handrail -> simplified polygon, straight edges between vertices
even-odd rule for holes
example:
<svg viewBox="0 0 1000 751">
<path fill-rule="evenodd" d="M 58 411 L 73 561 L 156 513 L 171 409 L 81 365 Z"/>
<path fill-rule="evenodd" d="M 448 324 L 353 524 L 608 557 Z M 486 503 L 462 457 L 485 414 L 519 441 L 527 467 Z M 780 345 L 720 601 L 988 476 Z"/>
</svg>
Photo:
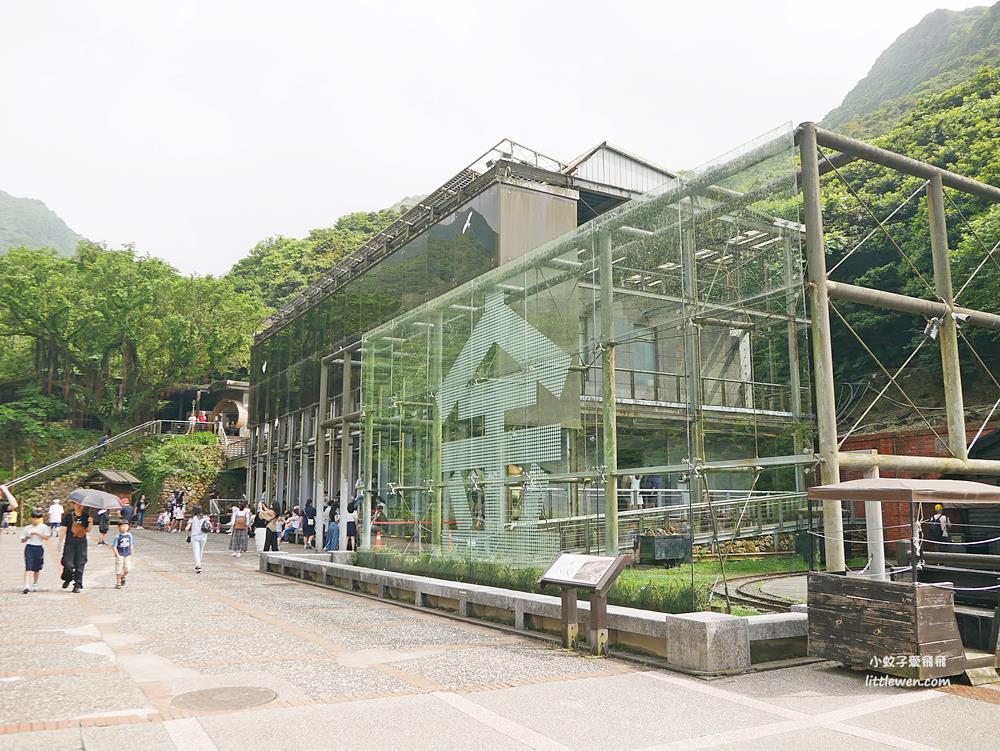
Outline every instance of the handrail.
<svg viewBox="0 0 1000 751">
<path fill-rule="evenodd" d="M 180 435 L 190 427 L 187 421 L 169 420 L 150 420 L 111 437 L 105 444 L 91 446 L 7 482 L 6 487 L 11 489 L 26 483 L 36 484 L 56 474 L 61 470 L 99 456 L 122 445 L 129 443 L 137 438 L 175 432 Z M 220 443 L 224 444 L 220 436 Z"/>
<path fill-rule="evenodd" d="M 152 434 L 160 433 L 161 420 L 151 420 L 123 432 L 109 439 L 105 444 L 88 447 L 50 464 L 13 479 L 6 483 L 7 488 L 12 488 L 25 482 L 44 476 L 61 467 L 69 465 L 84 459 L 91 455 L 102 454 L 120 443 L 129 442 L 135 438 L 136 434 L 152 428 Z"/>
</svg>

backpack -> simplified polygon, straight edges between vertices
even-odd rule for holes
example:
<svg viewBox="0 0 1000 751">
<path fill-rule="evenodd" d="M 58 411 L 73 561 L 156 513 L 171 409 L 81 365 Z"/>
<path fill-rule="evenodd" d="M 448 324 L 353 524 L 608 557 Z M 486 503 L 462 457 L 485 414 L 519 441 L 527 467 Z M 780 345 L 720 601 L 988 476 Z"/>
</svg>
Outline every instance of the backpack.
<svg viewBox="0 0 1000 751">
<path fill-rule="evenodd" d="M 212 524 L 209 518 L 204 518 L 201 523 L 201 531 L 204 533 L 208 533 L 212 531 Z"/>
<path fill-rule="evenodd" d="M 243 514 L 238 514 L 235 519 L 234 528 L 238 530 L 243 530 L 247 528 L 246 516 Z"/>
</svg>

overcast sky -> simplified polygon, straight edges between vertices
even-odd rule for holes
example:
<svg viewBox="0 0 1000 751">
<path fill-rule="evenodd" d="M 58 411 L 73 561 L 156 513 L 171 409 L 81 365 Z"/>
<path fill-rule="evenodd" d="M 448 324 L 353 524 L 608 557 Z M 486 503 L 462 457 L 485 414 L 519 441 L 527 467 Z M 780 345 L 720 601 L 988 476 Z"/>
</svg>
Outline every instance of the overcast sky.
<svg viewBox="0 0 1000 751">
<path fill-rule="evenodd" d="M 191 273 L 223 273 L 258 241 L 270 235 L 302 236 L 312 227 L 330 226 L 341 213 L 387 207 L 406 195 L 429 192 L 501 138 L 508 137 L 565 161 L 605 139 L 673 169 L 690 168 L 784 122 L 821 119 L 865 73 L 883 48 L 935 7 L 966 8 L 975 3 L 940 0 L 841 0 L 837 2 L 626 2 L 622 0 L 402 2 L 211 0 L 0 0 L 0 191 L 43 200 L 79 233 L 112 246 L 130 243 Z"/>
</svg>

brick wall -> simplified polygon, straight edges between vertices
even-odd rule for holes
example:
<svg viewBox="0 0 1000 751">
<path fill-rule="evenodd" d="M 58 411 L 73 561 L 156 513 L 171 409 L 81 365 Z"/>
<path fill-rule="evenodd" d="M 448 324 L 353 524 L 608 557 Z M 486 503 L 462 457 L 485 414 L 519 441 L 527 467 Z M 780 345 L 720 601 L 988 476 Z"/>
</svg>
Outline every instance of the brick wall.
<svg viewBox="0 0 1000 751">
<path fill-rule="evenodd" d="M 949 457 L 950 453 L 938 437 L 926 427 L 918 430 L 851 435 L 842 447 L 842 451 L 876 450 L 881 454 L 897 454 L 917 456 L 932 456 Z M 908 538 L 909 512 L 907 504 L 887 503 L 883 505 L 883 523 L 886 541 Z M 889 472 L 880 472 L 880 477 L 901 477 L 931 479 L 938 479 L 940 474 Z M 864 518 L 864 503 L 853 501 L 850 505 L 856 518 Z M 844 470 L 841 474 L 841 480 L 861 479 L 863 473 Z M 983 433 L 983 437 L 999 427 L 1000 422 L 988 424 Z M 976 427 L 967 431 L 967 443 L 972 441 L 980 428 Z M 947 438 L 946 426 L 934 427 L 943 440 Z M 934 512 L 929 506 L 923 510 L 925 518 Z"/>
</svg>

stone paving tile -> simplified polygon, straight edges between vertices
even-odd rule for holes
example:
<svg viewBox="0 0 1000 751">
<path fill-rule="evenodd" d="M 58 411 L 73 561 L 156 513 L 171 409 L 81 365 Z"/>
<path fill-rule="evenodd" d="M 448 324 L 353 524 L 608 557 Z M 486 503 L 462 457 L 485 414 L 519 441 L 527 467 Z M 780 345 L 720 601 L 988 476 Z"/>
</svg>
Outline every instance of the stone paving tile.
<svg viewBox="0 0 1000 751">
<path fill-rule="evenodd" d="M 793 667 L 775 671 L 766 671 L 713 681 L 714 685 L 748 696 L 767 700 L 777 705 L 808 714 L 817 714 L 855 705 L 885 696 L 907 693 L 910 689 L 864 686 L 863 673 L 855 673 L 834 663 L 826 663 Z M 817 685 L 817 678 L 822 678 L 822 685 Z"/>
<path fill-rule="evenodd" d="M 363 630 L 347 632 L 348 644 L 354 646 L 400 648 L 464 643 L 469 644 L 487 644 L 500 641 L 503 637 L 500 633 L 472 631 L 449 625 L 445 620 L 439 623 L 431 622 L 404 622 L 383 628 L 373 627 Z"/>
<path fill-rule="evenodd" d="M 433 696 L 423 695 L 364 700 L 324 707 L 299 707 L 290 710 L 266 709 L 255 712 L 253 723 L 222 715 L 201 718 L 201 724 L 221 751 L 247 751 L 251 749 L 407 749 L 419 751 L 520 751 L 527 747 L 471 718 L 454 710 Z"/>
<path fill-rule="evenodd" d="M 0 735 L 0 751 L 83 751 L 82 734 L 79 728 Z"/>
<path fill-rule="evenodd" d="M 83 751 L 124 751 L 128 749 L 146 751 L 175 751 L 176 748 L 162 724 L 144 723 L 103 727 L 86 727 L 81 729 L 84 742 Z"/>
<path fill-rule="evenodd" d="M 891 712 L 880 712 L 849 720 L 846 724 L 889 734 L 919 743 L 938 745 L 943 748 L 958 749 L 965 751 L 995 751 L 1000 745 L 1000 707 L 989 703 L 962 698 L 936 691 L 937 696 L 927 701 L 896 708 Z"/>
<path fill-rule="evenodd" d="M 392 692 L 413 691 L 413 686 L 397 678 L 373 669 L 344 667 L 333 661 L 288 660 L 284 661 L 271 661 L 254 667 L 261 673 L 287 681 L 300 689 L 311 698 L 317 698 L 358 694 L 378 694 Z M 198 667 L 203 674 L 226 674 L 237 670 L 236 666 L 228 665 Z M 240 674 L 246 677 L 254 675 L 244 667 Z"/>
<path fill-rule="evenodd" d="M 241 639 L 237 648 L 224 632 L 208 637 L 200 635 L 196 637 L 186 633 L 170 637 L 161 637 L 137 646 L 137 651 L 146 654 L 155 654 L 177 662 L 227 660 L 232 658 L 237 654 L 250 660 L 261 657 L 268 658 L 273 657 L 278 649 L 287 649 L 304 654 L 315 651 L 316 647 L 313 643 L 285 635 L 273 634 L 269 639 Z"/>
<path fill-rule="evenodd" d="M 434 655 L 389 663 L 394 667 L 430 680 L 446 688 L 461 688 L 483 684 L 491 684 L 538 679 L 554 676 L 607 671 L 608 667 L 606 663 L 559 651 L 553 648 L 524 646 L 499 646 L 464 649 L 451 649 Z"/>
<path fill-rule="evenodd" d="M 712 747 L 718 751 L 803 751 L 803 749 L 820 749 L 824 751 L 886 751 L 892 747 L 883 744 L 854 736 L 822 728 L 811 728 L 803 732 L 780 734 L 757 739 L 745 739 L 735 743 Z"/>
<path fill-rule="evenodd" d="M 145 707 L 148 701 L 137 685 L 121 673 L 92 673 L 78 675 L 38 677 L 0 683 L 0 725 L 26 721 L 67 719 L 86 714 L 105 713 Z"/>
<path fill-rule="evenodd" d="M 15 644 L 4 644 L 0 650 L 0 673 L 17 673 L 61 669 L 105 667 L 113 664 L 106 653 L 107 647 L 103 640 L 92 641 L 76 645 L 58 643 L 42 646 Z M 98 644 L 98 653 L 77 649 L 76 646 L 91 647 Z"/>
<path fill-rule="evenodd" d="M 532 728 L 544 728 L 545 734 L 572 748 L 584 751 L 605 751 L 609 749 L 634 749 L 743 727 L 747 728 L 782 721 L 782 717 L 719 698 L 661 683 L 636 673 L 624 675 L 539 684 L 490 691 L 465 693 L 464 697 L 511 720 Z"/>
</svg>

